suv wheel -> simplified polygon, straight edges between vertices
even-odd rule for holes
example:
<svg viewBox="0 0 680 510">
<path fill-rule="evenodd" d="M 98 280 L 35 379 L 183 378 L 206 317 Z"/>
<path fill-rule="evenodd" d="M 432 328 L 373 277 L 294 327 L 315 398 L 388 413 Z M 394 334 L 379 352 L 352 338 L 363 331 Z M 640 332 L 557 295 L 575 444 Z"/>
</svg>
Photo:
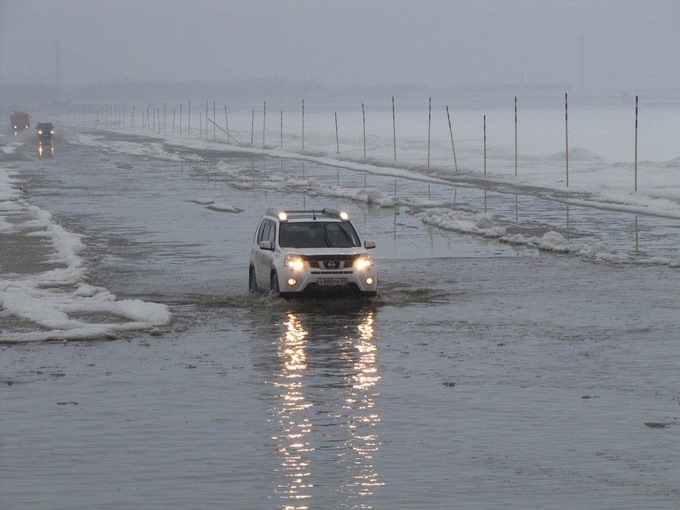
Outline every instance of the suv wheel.
<svg viewBox="0 0 680 510">
<path fill-rule="evenodd" d="M 256 280 L 255 271 L 253 267 L 252 266 L 249 270 L 249 292 L 254 292 L 258 291 L 257 281 Z"/>
<path fill-rule="evenodd" d="M 276 271 L 273 271 L 271 274 L 270 289 L 271 293 L 277 295 L 281 294 L 280 293 L 278 278 Z"/>
</svg>

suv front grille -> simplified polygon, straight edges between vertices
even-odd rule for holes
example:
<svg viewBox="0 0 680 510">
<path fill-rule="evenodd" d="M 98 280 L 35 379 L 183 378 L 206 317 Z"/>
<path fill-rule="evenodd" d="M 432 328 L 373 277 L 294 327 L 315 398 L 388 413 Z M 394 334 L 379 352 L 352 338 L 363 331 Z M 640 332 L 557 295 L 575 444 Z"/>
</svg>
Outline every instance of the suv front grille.
<svg viewBox="0 0 680 510">
<path fill-rule="evenodd" d="M 335 271 L 347 268 L 351 268 L 355 259 L 359 256 L 355 255 L 316 255 L 308 256 L 310 255 L 302 257 L 307 261 L 308 261 L 311 268 L 331 271 Z"/>
<path fill-rule="evenodd" d="M 329 260 L 327 261 L 310 261 L 310 265 L 312 268 L 316 268 L 328 270 L 334 270 L 343 269 L 345 265 L 345 261 L 339 260 Z"/>
</svg>

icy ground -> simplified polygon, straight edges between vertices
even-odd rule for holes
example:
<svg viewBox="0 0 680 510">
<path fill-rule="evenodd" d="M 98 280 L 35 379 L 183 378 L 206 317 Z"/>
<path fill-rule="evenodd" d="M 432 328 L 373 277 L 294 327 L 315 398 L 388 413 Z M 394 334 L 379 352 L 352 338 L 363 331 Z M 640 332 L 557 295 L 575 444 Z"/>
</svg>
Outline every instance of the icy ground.
<svg viewBox="0 0 680 510">
<path fill-rule="evenodd" d="M 223 147 L 228 144 L 245 152 L 291 157 L 374 173 L 398 176 L 415 174 L 460 182 L 485 183 L 537 188 L 541 192 L 565 192 L 560 198 L 575 205 L 584 203 L 612 209 L 680 218 L 680 194 L 674 185 L 680 168 L 680 154 L 677 143 L 680 120 L 680 101 L 674 96 L 640 98 L 637 139 L 638 188 L 635 192 L 635 100 L 634 96 L 596 97 L 570 95 L 569 122 L 565 125 L 564 97 L 556 94 L 552 96 L 519 98 L 517 122 L 517 152 L 515 156 L 515 120 L 512 97 L 504 104 L 497 101 L 487 108 L 481 108 L 474 103 L 451 105 L 448 117 L 443 103 L 434 99 L 430 116 L 427 101 L 401 104 L 397 98 L 394 118 L 389 103 L 366 103 L 364 120 L 360 104 L 338 103 L 319 99 L 305 102 L 304 131 L 299 104 L 267 104 L 267 116 L 261 106 L 225 105 L 225 112 L 208 110 L 209 122 L 201 108 L 194 107 L 189 132 L 185 112 L 183 130 L 180 135 L 179 116 L 173 121 L 173 105 L 168 105 L 144 125 L 138 108 L 133 124 L 129 105 L 125 116 L 120 112 L 108 120 L 74 114 L 63 121 L 91 127 L 95 125 L 117 132 L 143 134 L 196 150 Z M 117 142 L 115 148 L 132 154 L 157 151 L 157 143 L 146 144 L 142 147 L 133 141 Z M 567 125 L 569 153 L 569 187 L 566 183 Z M 98 139 L 85 137 L 79 142 L 97 147 Z M 486 121 L 486 174 L 484 168 L 484 117 Z M 333 114 L 339 119 L 336 132 Z"/>
<path fill-rule="evenodd" d="M 39 160 L 31 141 L 13 147 L 2 160 L 0 282 L 8 288 L 0 315 L 2 451 L 0 498 L 10 509 L 124 508 L 343 508 L 677 508 L 680 504 L 678 434 L 677 345 L 677 220 L 632 212 L 584 208 L 568 200 L 597 201 L 597 193 L 567 197 L 558 190 L 508 184 L 512 176 L 476 188 L 449 175 L 431 175 L 418 169 L 329 161 L 328 154 L 276 159 L 243 147 L 234 152 L 212 142 L 73 130 L 58 140 L 53 157 Z M 347 206 L 363 238 L 376 238 L 382 292 L 372 303 L 355 306 L 346 301 L 288 302 L 247 293 L 247 261 L 253 231 L 264 209 L 280 205 L 300 207 Z M 92 327 L 88 341 L 67 332 Z M 56 335 L 60 342 L 35 342 Z"/>
<path fill-rule="evenodd" d="M 106 289 L 87 284 L 87 270 L 79 253 L 83 250 L 82 235 L 69 232 L 56 222 L 49 212 L 30 204 L 24 194 L 18 172 L 0 169 L 0 232 L 3 242 L 0 252 L 2 259 L 0 278 L 0 303 L 3 315 L 37 325 L 43 330 L 25 331 L 3 331 L 6 327 L 0 329 L 0 339 L 7 342 L 93 338 L 107 336 L 113 337 L 119 331 L 146 329 L 155 326 L 168 324 L 172 318 L 167 306 L 133 300 L 119 300 Z M 95 323 L 76 318 L 96 314 L 108 314 L 121 320 L 115 322 Z M 20 272 L 12 274 L 2 267 L 15 263 Z M 25 238 L 37 238 L 45 242 L 27 245 Z"/>
</svg>

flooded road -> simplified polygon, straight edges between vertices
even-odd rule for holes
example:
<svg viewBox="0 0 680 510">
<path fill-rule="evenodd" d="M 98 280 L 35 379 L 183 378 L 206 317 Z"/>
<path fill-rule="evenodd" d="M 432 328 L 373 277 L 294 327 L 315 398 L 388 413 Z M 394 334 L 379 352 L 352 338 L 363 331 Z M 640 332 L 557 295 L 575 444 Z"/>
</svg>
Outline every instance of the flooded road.
<svg viewBox="0 0 680 510">
<path fill-rule="evenodd" d="M 0 499 L 6 509 L 212 508 L 572 508 L 671 509 L 680 506 L 679 395 L 677 381 L 679 316 L 676 302 L 680 273 L 666 266 L 594 263 L 426 226 L 418 209 L 369 206 L 295 189 L 268 189 L 268 174 L 303 171 L 300 161 L 167 148 L 164 157 L 123 153 L 59 142 L 51 158 L 40 158 L 26 147 L 26 160 L 16 159 L 30 203 L 50 212 L 66 230 L 82 234 L 89 281 L 123 298 L 167 304 L 175 320 L 150 332 L 125 333 L 108 340 L 1 344 Z M 247 292 L 247 266 L 253 231 L 265 209 L 280 205 L 299 207 L 347 206 L 362 237 L 376 240 L 381 284 L 379 298 L 359 304 L 346 300 L 287 301 Z M 602 239 L 624 253 L 636 252 L 632 216 L 587 209 L 566 216 L 566 206 L 490 190 L 485 204 L 529 232 L 561 227 L 567 235 Z M 395 187 L 436 200 L 455 200 L 462 208 L 483 211 L 484 190 L 400 180 Z M 636 249 L 654 256 L 675 256 L 677 224 L 670 220 L 644 217 Z M 359 174 L 307 163 L 305 175 L 347 186 L 394 189 L 394 178 Z M 238 214 L 204 206 L 209 201 L 243 211 Z M 0 331 L 18 327 L 2 314 Z M 244 175 L 261 176 L 259 183 L 243 179 Z M 235 172 L 227 178 L 220 164 Z"/>
</svg>

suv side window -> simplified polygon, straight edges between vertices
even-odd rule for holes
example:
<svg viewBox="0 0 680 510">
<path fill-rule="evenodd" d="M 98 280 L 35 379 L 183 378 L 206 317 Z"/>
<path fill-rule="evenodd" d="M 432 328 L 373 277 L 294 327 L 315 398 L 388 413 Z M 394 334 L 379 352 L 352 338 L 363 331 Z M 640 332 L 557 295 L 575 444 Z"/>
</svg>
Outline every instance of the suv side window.
<svg viewBox="0 0 680 510">
<path fill-rule="evenodd" d="M 268 239 L 272 244 L 272 246 L 275 246 L 275 244 L 276 224 L 272 221 L 270 221 L 270 230 L 268 233 L 267 241 Z"/>
<path fill-rule="evenodd" d="M 274 244 L 275 234 L 275 225 L 273 221 L 266 218 L 262 223 L 258 233 L 257 241 L 258 245 L 261 241 L 268 241 L 272 242 L 272 246 Z"/>
<path fill-rule="evenodd" d="M 269 220 L 263 220 L 262 222 L 258 233 L 257 240 L 258 245 L 262 240 L 267 240 L 267 235 L 266 237 L 265 232 L 269 230 Z"/>
</svg>

